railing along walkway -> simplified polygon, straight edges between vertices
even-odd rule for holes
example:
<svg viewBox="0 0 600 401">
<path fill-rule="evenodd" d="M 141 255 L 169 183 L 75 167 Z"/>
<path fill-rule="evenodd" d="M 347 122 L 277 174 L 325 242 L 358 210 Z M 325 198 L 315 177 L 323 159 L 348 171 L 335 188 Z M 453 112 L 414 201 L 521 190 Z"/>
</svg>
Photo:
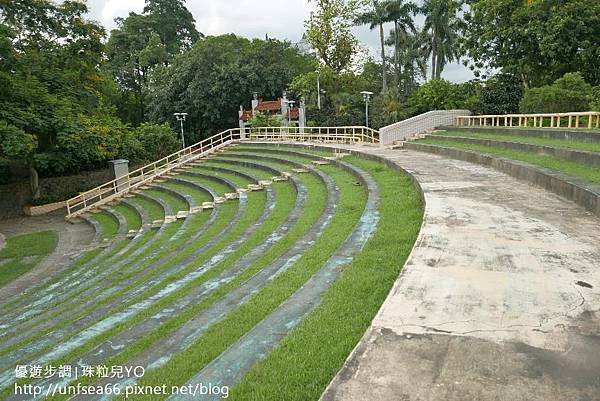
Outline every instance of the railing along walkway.
<svg viewBox="0 0 600 401">
<path fill-rule="evenodd" d="M 66 201 L 67 218 L 72 218 L 112 201 L 149 183 L 155 179 L 234 142 L 246 139 L 259 140 L 280 140 L 356 143 L 379 143 L 379 133 L 371 128 L 356 126 L 350 127 L 306 127 L 302 128 L 286 127 L 275 127 L 253 128 L 242 130 L 238 128 L 224 131 L 145 166 L 90 190 L 82 193 Z"/>
<path fill-rule="evenodd" d="M 499 115 L 487 115 L 461 116 L 455 117 L 455 124 L 461 126 L 519 127 L 573 128 L 577 129 L 586 128 L 591 129 L 600 127 L 600 112 L 571 112 L 569 113 L 513 114 Z"/>
</svg>

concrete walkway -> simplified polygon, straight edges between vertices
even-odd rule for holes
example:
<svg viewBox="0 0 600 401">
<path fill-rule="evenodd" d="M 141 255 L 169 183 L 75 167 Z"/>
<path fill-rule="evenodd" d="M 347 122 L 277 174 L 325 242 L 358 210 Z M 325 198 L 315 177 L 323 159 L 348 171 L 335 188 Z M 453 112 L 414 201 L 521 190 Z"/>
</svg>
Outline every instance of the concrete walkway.
<svg viewBox="0 0 600 401">
<path fill-rule="evenodd" d="M 94 237 L 94 232 L 92 227 L 85 223 L 70 224 L 65 221 L 64 212 L 59 211 L 42 216 L 30 217 L 24 216 L 12 219 L 0 220 L 0 232 L 7 237 L 45 231 L 55 231 L 58 235 L 58 243 L 54 251 L 33 269 L 3 287 L 0 287 L 0 301 L 5 300 L 21 292 L 26 288 L 52 276 L 61 271 L 68 266 L 72 259 L 90 245 Z"/>
<path fill-rule="evenodd" d="M 488 168 L 425 153 L 356 146 L 347 148 L 379 155 L 393 161 L 414 175 L 423 188 L 427 203 L 424 224 L 416 245 L 402 273 L 360 344 L 322 396 L 322 400 L 351 401 L 419 401 L 440 400 L 449 401 L 600 400 L 600 220 L 572 202 Z"/>
</svg>

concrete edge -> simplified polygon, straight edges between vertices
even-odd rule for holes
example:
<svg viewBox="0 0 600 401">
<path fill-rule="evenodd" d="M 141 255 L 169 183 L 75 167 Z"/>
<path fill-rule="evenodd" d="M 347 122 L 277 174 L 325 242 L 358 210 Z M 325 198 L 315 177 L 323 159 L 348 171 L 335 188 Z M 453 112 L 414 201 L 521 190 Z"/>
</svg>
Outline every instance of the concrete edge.
<svg viewBox="0 0 600 401">
<path fill-rule="evenodd" d="M 556 139 L 571 140 L 577 140 L 591 142 L 600 142 L 600 131 L 586 131 L 583 129 L 576 130 L 572 129 L 550 128 L 529 128 L 507 127 L 475 126 L 465 126 L 441 125 L 436 129 L 454 132 L 462 132 L 476 131 L 490 134 L 509 135 L 516 135 L 532 137 L 540 137 Z"/>
<path fill-rule="evenodd" d="M 410 142 L 404 144 L 405 149 L 427 152 L 486 166 L 491 167 L 518 179 L 532 183 L 576 203 L 595 215 L 600 217 L 600 186 L 590 184 L 571 176 L 523 162 L 483 154 L 471 151 L 434 145 Z"/>
<path fill-rule="evenodd" d="M 458 142 L 481 145 L 498 147 L 508 149 L 531 152 L 543 155 L 547 155 L 574 162 L 594 166 L 600 166 L 600 152 L 585 151 L 571 148 L 562 148 L 553 146 L 533 144 L 521 142 L 497 140 L 445 135 L 432 135 L 431 138 L 435 138 L 442 139 L 446 141 Z"/>
</svg>

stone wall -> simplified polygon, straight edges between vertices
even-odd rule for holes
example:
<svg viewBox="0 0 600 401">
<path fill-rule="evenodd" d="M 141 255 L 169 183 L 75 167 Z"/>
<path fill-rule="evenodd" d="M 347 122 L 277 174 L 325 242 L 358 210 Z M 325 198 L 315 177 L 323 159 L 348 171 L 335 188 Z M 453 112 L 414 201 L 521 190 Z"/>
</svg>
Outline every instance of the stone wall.
<svg viewBox="0 0 600 401">
<path fill-rule="evenodd" d="M 388 145 L 398 141 L 404 141 L 427 131 L 443 125 L 453 125 L 455 116 L 467 115 L 471 115 L 471 112 L 467 110 L 440 110 L 436 111 L 431 111 L 402 121 L 379 129 L 380 135 L 380 140 L 382 145 Z"/>
<path fill-rule="evenodd" d="M 58 195 L 67 194 L 76 191 L 80 191 L 94 187 L 110 181 L 110 174 L 108 169 L 82 173 L 77 175 L 69 176 L 46 178 L 40 178 L 41 193 L 44 195 Z M 30 196 L 29 181 L 20 181 L 22 182 L 4 185 L 0 185 L 0 219 L 5 219 L 18 216 L 23 214 L 23 207 L 28 203 Z"/>
</svg>

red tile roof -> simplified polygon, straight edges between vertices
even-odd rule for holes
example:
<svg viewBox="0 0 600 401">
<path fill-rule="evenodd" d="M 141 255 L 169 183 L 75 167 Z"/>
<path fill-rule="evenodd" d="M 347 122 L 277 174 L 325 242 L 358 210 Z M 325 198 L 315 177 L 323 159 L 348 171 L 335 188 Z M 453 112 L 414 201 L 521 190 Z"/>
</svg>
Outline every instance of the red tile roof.
<svg viewBox="0 0 600 401">
<path fill-rule="evenodd" d="M 264 101 L 260 99 L 256 109 L 260 111 L 276 111 L 281 110 L 281 101 L 282 100 L 278 99 L 274 101 Z"/>
</svg>

